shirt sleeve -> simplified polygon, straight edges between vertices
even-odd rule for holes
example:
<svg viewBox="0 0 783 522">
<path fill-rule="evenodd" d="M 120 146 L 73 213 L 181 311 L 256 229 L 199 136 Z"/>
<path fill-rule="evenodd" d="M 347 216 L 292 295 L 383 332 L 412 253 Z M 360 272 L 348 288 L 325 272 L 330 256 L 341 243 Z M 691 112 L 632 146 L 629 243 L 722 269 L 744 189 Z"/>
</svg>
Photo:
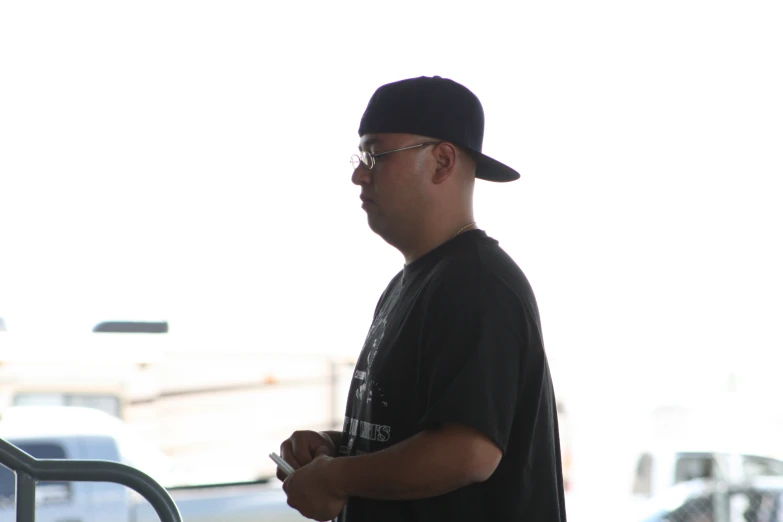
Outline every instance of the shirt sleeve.
<svg viewBox="0 0 783 522">
<path fill-rule="evenodd" d="M 424 430 L 450 421 L 474 428 L 488 437 L 505 453 L 514 420 L 521 383 L 521 364 L 525 348 L 526 328 L 525 312 L 512 290 L 495 277 L 474 275 L 445 282 L 435 288 L 427 301 L 421 337 L 419 368 L 418 394 L 423 405 L 418 428 Z"/>
</svg>

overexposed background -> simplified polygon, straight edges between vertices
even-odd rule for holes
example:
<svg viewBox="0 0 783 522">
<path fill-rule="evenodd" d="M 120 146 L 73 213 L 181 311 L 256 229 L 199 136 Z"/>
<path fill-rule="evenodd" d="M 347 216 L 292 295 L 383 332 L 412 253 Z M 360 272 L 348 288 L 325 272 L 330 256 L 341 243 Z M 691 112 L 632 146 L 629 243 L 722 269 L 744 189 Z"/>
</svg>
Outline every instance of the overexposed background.
<svg viewBox="0 0 783 522">
<path fill-rule="evenodd" d="M 477 222 L 517 260 L 536 290 L 558 394 L 567 400 L 574 418 L 574 491 L 605 492 L 627 490 L 628 480 L 611 456 L 640 436 L 647 409 L 697 390 L 707 393 L 742 390 L 764 407 L 774 408 L 781 365 L 783 301 L 783 153 L 783 8 L 779 2 L 600 2 L 510 3 L 480 2 L 304 3 L 144 1 L 136 2 L 7 2 L 0 5 L 0 312 L 10 333 L 85 332 L 102 319 L 166 319 L 172 335 L 230 344 L 237 338 L 261 351 L 353 355 L 360 349 L 377 297 L 402 263 L 401 256 L 368 230 L 348 161 L 358 143 L 357 125 L 370 95 L 382 83 L 420 75 L 441 75 L 464 83 L 482 99 L 486 115 L 485 152 L 521 171 L 522 179 L 510 185 L 477 184 Z"/>
</svg>

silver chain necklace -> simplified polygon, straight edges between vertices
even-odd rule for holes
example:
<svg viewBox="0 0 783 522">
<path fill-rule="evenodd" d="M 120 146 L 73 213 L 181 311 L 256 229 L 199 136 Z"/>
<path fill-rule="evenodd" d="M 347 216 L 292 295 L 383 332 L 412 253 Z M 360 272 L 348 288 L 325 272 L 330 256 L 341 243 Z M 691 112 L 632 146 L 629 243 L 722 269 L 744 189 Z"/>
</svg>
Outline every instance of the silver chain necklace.
<svg viewBox="0 0 783 522">
<path fill-rule="evenodd" d="M 469 227 L 477 224 L 475 223 L 477 222 L 470 222 L 458 230 L 452 237 L 452 239 L 459 235 L 461 233 Z"/>
</svg>

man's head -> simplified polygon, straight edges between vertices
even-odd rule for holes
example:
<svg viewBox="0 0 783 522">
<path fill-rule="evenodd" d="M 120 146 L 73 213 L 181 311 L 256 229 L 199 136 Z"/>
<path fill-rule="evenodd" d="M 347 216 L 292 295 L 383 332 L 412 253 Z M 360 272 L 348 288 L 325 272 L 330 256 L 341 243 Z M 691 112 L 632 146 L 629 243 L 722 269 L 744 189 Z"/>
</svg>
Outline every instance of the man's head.
<svg viewBox="0 0 783 522">
<path fill-rule="evenodd" d="M 479 99 L 467 88 L 451 80 L 437 76 L 413 78 L 384 85 L 374 91 L 359 125 L 359 135 L 385 133 L 399 133 L 414 134 L 452 143 L 468 151 L 477 161 L 476 178 L 492 181 L 503 182 L 517 180 L 520 176 L 515 170 L 482 154 L 484 127 L 484 112 Z"/>
<path fill-rule="evenodd" d="M 424 242 L 472 219 L 472 198 L 475 179 L 480 178 L 495 181 L 510 181 L 520 177 L 516 171 L 482 154 L 484 122 L 483 110 L 477 97 L 466 88 L 452 81 L 438 77 L 430 78 L 423 77 L 388 84 L 379 88 L 372 97 L 362 118 L 359 130 L 359 153 L 354 159 L 353 182 L 362 187 L 362 196 L 370 227 L 387 241 L 403 251 L 412 244 Z"/>
<path fill-rule="evenodd" d="M 371 229 L 393 245 L 402 248 L 417 236 L 440 222 L 452 220 L 459 214 L 472 214 L 472 199 L 475 176 L 475 163 L 468 153 L 451 143 L 433 140 L 429 137 L 404 133 L 379 133 L 375 134 L 365 134 L 360 138 L 359 155 L 365 156 L 372 168 L 362 162 L 354 170 L 352 181 L 362 188 L 361 196 Z"/>
</svg>

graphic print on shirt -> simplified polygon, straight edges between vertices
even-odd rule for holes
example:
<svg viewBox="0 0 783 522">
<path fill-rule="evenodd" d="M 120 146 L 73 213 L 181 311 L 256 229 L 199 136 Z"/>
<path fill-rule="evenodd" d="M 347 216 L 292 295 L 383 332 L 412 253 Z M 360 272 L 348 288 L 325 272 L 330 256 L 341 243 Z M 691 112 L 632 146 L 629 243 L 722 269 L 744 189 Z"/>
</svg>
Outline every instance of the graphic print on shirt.
<svg viewBox="0 0 783 522">
<path fill-rule="evenodd" d="M 387 319 L 392 309 L 399 299 L 401 292 L 401 285 L 397 284 L 393 289 L 391 294 L 380 309 L 373 322 L 366 338 L 363 352 L 366 353 L 364 360 L 365 365 L 364 370 L 357 371 L 354 377 L 364 381 L 356 390 L 356 398 L 359 402 L 363 401 L 367 404 L 371 404 L 374 395 L 383 396 L 383 390 L 372 377 L 373 373 L 372 368 L 385 336 L 388 323 Z"/>
<path fill-rule="evenodd" d="M 387 409 L 389 405 L 382 383 L 375 378 L 380 364 L 386 359 L 386 354 L 378 355 L 388 348 L 389 339 L 386 330 L 390 328 L 388 319 L 401 292 L 400 286 L 396 286 L 375 317 L 365 340 L 363 350 L 354 372 L 350 407 L 346 414 L 344 432 L 346 436 L 345 449 L 348 454 L 362 454 L 374 443 L 387 443 L 391 437 L 392 427 L 387 423 L 379 423 L 376 419 L 379 413 L 378 408 Z"/>
<path fill-rule="evenodd" d="M 387 442 L 391 436 L 391 425 L 376 424 L 347 417 L 344 420 L 343 432 L 350 434 L 351 440 L 353 440 L 357 437 L 370 441 Z"/>
<path fill-rule="evenodd" d="M 365 364 L 366 371 L 358 372 L 362 374 L 361 376 L 364 381 L 362 385 L 356 390 L 356 399 L 360 401 L 365 400 L 369 404 L 372 400 L 373 388 L 374 380 L 367 380 L 367 375 L 371 373 L 371 369 L 381 343 L 384 337 L 387 324 L 387 320 L 385 316 L 379 316 L 374 322 L 368 335 L 366 344 L 369 344 Z"/>
</svg>

